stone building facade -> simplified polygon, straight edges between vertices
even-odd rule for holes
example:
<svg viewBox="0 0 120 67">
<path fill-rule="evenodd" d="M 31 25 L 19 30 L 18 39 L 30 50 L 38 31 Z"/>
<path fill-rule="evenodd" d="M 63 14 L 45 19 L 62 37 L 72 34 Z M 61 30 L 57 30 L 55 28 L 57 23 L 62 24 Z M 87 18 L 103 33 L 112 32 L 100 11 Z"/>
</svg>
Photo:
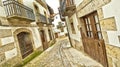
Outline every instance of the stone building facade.
<svg viewBox="0 0 120 67">
<path fill-rule="evenodd" d="M 45 1 L 33 0 L 0 0 L 0 67 L 2 66 L 8 65 L 12 67 L 16 65 L 21 64 L 24 59 L 31 55 L 34 51 L 41 51 L 45 50 L 51 45 L 49 45 L 53 40 L 54 42 L 54 36 L 52 28 L 53 27 L 52 22 L 54 20 L 52 14 L 54 14 L 53 9 L 49 7 L 48 9 L 49 4 L 48 6 Z"/>
<path fill-rule="evenodd" d="M 82 51 L 86 53 L 94 59 L 101 63 L 104 67 L 120 67 L 120 37 L 120 33 L 119 28 L 120 30 L 119 24 L 120 26 L 119 19 L 120 9 L 117 8 L 120 7 L 119 3 L 120 1 L 117 0 L 61 0 L 60 3 L 61 6 L 60 7 L 61 20 L 66 21 L 67 25 L 68 23 L 68 28 L 70 33 L 70 37 L 72 42 L 72 46 L 77 49 Z M 74 8 L 73 10 L 69 9 L 69 7 Z M 75 3 L 73 4 L 71 3 L 73 1 Z M 63 4 L 63 2 L 67 4 L 68 5 Z M 99 55 L 101 56 L 98 56 Z M 104 60 L 105 59 L 107 60 Z"/>
</svg>

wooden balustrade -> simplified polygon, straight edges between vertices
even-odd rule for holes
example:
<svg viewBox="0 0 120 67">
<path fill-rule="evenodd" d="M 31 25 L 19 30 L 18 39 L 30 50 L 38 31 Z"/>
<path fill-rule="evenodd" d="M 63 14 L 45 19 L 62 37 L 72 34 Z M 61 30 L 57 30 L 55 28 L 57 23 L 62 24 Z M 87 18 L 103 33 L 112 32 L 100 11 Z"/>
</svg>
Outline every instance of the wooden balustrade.
<svg viewBox="0 0 120 67">
<path fill-rule="evenodd" d="M 47 19 L 46 16 L 45 16 L 41 14 L 39 14 L 40 16 L 40 22 L 45 23 L 47 23 Z"/>
<path fill-rule="evenodd" d="M 55 19 L 48 18 L 48 19 L 50 23 L 51 25 L 52 23 L 54 20 Z"/>
<path fill-rule="evenodd" d="M 62 16 L 71 16 L 75 11 L 76 7 L 74 1 L 75 0 L 60 0 L 60 9 Z"/>
<path fill-rule="evenodd" d="M 43 15 L 39 13 L 36 14 L 37 22 L 40 23 L 38 22 L 43 23 L 47 23 L 47 19 L 46 16 Z"/>
</svg>

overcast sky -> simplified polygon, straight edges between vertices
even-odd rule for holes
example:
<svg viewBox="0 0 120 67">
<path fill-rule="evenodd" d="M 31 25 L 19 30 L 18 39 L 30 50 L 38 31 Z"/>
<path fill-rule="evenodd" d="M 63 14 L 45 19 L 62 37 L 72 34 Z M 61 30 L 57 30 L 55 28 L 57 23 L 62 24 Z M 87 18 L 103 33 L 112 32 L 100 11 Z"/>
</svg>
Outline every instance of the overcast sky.
<svg viewBox="0 0 120 67">
<path fill-rule="evenodd" d="M 54 13 L 59 13 L 58 10 L 59 4 L 59 0 L 46 0 L 47 3 L 52 9 L 53 7 Z M 58 22 L 61 21 L 59 15 L 56 15 L 53 23 L 55 24 L 55 28 L 56 26 L 57 24 L 58 26 Z M 56 19 L 56 17 L 57 17 L 57 18 Z"/>
<path fill-rule="evenodd" d="M 60 0 L 46 0 L 47 4 L 53 8 L 55 13 L 58 13 L 59 1 Z"/>
<path fill-rule="evenodd" d="M 53 7 L 54 13 L 60 13 L 58 11 L 59 4 L 59 0 L 46 0 L 47 3 L 52 9 Z M 61 21 L 60 18 L 59 14 L 57 16 L 56 14 L 53 24 L 54 22 L 55 27 L 54 26 L 54 31 L 58 32 L 59 31 L 61 30 L 55 28 L 57 28 L 56 26 L 59 24 L 57 23 Z M 66 29 L 64 33 L 61 33 L 61 35 L 62 35 L 67 32 Z M 57 18 L 56 19 L 56 17 L 57 17 Z"/>
</svg>

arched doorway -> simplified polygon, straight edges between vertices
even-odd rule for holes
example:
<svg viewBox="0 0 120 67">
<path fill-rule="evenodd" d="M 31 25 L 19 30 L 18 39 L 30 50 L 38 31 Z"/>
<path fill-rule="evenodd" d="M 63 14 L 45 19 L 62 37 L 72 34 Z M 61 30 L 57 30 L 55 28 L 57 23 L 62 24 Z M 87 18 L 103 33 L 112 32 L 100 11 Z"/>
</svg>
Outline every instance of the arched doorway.
<svg viewBox="0 0 120 67">
<path fill-rule="evenodd" d="M 23 59 L 24 58 L 26 57 L 33 52 L 32 39 L 31 41 L 30 33 L 26 32 L 22 32 L 18 34 L 17 33 L 18 44 L 19 42 L 20 51 Z"/>
</svg>

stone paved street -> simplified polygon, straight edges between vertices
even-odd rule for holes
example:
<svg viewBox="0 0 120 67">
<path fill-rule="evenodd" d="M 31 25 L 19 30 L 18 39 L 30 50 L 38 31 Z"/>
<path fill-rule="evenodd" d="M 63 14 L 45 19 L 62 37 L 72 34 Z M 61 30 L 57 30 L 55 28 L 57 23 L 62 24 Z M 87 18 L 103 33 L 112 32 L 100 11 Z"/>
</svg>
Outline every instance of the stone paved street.
<svg viewBox="0 0 120 67">
<path fill-rule="evenodd" d="M 98 63 L 90 58 L 86 55 L 85 55 L 81 52 L 71 47 L 70 46 L 68 39 L 64 38 L 66 39 L 57 40 L 59 41 L 53 46 L 48 49 L 39 56 L 34 59 L 26 65 L 23 67 L 102 67 L 101 64 Z"/>
</svg>

